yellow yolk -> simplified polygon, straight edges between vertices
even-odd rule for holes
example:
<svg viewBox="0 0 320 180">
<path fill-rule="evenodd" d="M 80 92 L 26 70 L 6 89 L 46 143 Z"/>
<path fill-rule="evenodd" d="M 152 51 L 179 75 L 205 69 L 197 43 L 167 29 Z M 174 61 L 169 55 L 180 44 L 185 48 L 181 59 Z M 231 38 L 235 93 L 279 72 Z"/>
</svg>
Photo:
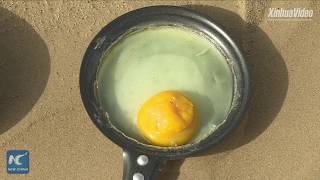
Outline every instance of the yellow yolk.
<svg viewBox="0 0 320 180">
<path fill-rule="evenodd" d="M 187 98 L 181 94 L 176 92 L 170 91 L 166 91 L 157 94 L 152 97 L 143 104 L 138 114 L 138 128 L 140 132 L 147 141 L 154 145 L 163 146 L 175 146 L 184 144 L 190 140 L 198 128 L 199 124 L 199 120 L 197 112 L 192 102 Z"/>
</svg>

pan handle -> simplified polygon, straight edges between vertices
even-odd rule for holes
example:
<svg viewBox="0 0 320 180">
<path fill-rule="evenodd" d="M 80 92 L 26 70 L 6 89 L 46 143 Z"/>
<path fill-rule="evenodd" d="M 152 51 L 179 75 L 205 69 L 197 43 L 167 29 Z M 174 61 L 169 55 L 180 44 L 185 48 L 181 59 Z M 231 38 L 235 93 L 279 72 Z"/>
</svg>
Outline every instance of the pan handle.
<svg viewBox="0 0 320 180">
<path fill-rule="evenodd" d="M 123 152 L 124 165 L 123 172 L 123 180 L 155 180 L 158 175 L 159 175 L 161 168 L 166 162 L 168 160 L 155 156 L 146 155 L 144 154 L 135 152 L 131 150 L 124 149 Z"/>
</svg>

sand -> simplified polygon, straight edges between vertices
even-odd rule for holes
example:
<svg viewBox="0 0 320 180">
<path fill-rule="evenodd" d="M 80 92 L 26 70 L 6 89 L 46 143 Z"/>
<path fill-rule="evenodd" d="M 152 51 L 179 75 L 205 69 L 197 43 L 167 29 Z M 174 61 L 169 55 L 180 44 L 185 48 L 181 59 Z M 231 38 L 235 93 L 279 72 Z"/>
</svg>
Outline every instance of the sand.
<svg viewBox="0 0 320 180">
<path fill-rule="evenodd" d="M 122 150 L 102 135 L 89 119 L 82 105 L 78 83 L 80 63 L 87 46 L 96 33 L 111 20 L 124 13 L 143 6 L 162 4 L 181 5 L 188 6 L 210 16 L 228 32 L 240 46 L 248 62 L 252 77 L 252 97 L 249 110 L 242 124 L 220 144 L 202 156 L 188 158 L 183 161 L 171 162 L 159 179 L 195 180 L 246 179 L 318 179 L 320 175 L 320 123 L 319 119 L 320 83 L 319 38 L 320 19 L 319 12 L 320 4 L 315 1 L 296 1 L 292 2 L 280 1 L 186 1 L 109 1 L 105 2 L 77 1 L 5 1 L 0 1 L 0 155 L 0 180 L 23 179 L 29 180 L 58 179 L 86 179 L 108 180 L 121 179 L 122 171 Z M 30 151 L 30 173 L 26 175 L 8 175 L 6 171 L 5 154 L 8 149 L 26 149 Z M 269 8 L 305 8 L 314 10 L 314 17 L 310 20 L 271 20 L 267 17 Z"/>
</svg>

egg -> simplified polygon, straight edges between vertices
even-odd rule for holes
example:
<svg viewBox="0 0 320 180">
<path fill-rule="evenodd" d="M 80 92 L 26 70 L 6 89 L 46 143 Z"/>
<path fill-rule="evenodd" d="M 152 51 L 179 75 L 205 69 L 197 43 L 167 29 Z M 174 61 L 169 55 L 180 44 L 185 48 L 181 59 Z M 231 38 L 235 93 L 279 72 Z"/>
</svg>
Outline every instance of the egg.
<svg viewBox="0 0 320 180">
<path fill-rule="evenodd" d="M 190 140 L 198 128 L 199 122 L 197 111 L 193 103 L 186 97 L 180 93 L 171 91 L 164 91 L 166 92 L 161 92 L 153 96 L 144 103 L 141 108 L 138 114 L 138 120 L 137 125 L 140 132 L 145 139 L 149 142 L 154 145 L 163 146 L 175 146 L 184 144 Z"/>
<path fill-rule="evenodd" d="M 190 144 L 201 141 L 214 131 L 223 123 L 230 110 L 233 94 L 233 77 L 232 72 L 224 55 L 206 36 L 185 27 L 163 26 L 156 26 L 141 29 L 130 32 L 123 36 L 110 47 L 104 54 L 97 72 L 96 88 L 96 94 L 102 113 L 105 114 L 105 120 L 110 121 L 113 127 L 127 137 L 144 144 L 152 144 L 156 143 L 160 147 L 171 144 L 176 145 L 185 143 Z M 154 107 L 162 112 L 161 116 L 170 117 L 165 120 L 172 125 L 165 125 L 161 126 L 163 131 L 170 127 L 174 129 L 162 137 L 159 134 L 161 141 L 157 142 L 151 141 L 150 134 L 156 137 L 156 133 L 152 133 L 151 125 L 145 125 L 148 132 L 141 133 L 141 126 L 138 122 L 139 115 L 148 113 L 139 112 L 145 108 L 149 109 L 155 105 L 151 103 L 144 104 L 160 92 L 169 92 L 157 97 L 163 101 L 161 107 Z M 185 102 L 192 102 L 194 109 L 197 109 L 199 129 L 186 131 L 183 129 L 189 121 L 179 123 L 176 119 L 177 113 L 173 112 L 172 107 L 168 103 L 169 95 L 177 98 L 178 105 L 180 100 L 185 103 L 184 107 L 191 107 L 190 103 Z M 180 131 L 184 134 L 172 142 L 166 142 L 165 137 L 174 136 L 172 131 Z M 184 100 L 180 96 L 183 95 L 188 101 Z M 190 117 L 197 115 L 191 113 Z M 191 121 L 194 123 L 198 121 Z"/>
</svg>

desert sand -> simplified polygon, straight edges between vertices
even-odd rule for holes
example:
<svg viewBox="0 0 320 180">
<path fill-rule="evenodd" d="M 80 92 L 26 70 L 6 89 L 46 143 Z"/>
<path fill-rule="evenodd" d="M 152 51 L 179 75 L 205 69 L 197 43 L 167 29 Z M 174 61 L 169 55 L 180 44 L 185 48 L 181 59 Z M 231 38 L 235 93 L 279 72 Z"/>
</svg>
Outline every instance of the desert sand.
<svg viewBox="0 0 320 180">
<path fill-rule="evenodd" d="M 241 48 L 247 60 L 252 78 L 252 96 L 248 113 L 239 127 L 220 144 L 202 156 L 192 157 L 176 162 L 170 162 L 159 179 L 195 180 L 248 179 L 319 179 L 320 175 L 320 111 L 319 107 L 320 97 L 320 66 L 319 55 L 320 3 L 315 1 L 231 1 L 202 1 L 192 0 L 170 1 L 161 0 L 153 1 L 109 1 L 103 2 L 81 1 L 12 1 L 0 0 L 0 180 L 22 179 L 27 180 L 93 179 L 109 180 L 122 179 L 122 150 L 102 135 L 90 120 L 82 105 L 79 89 L 79 70 L 83 55 L 89 43 L 98 31 L 109 22 L 118 16 L 131 10 L 146 6 L 161 4 L 187 6 L 211 17 L 226 30 Z M 25 149 L 30 151 L 30 173 L 26 175 L 7 175 L 5 153 L 11 149 Z M 313 18 L 307 20 L 273 20 L 268 17 L 269 8 L 305 8 L 314 10 Z"/>
</svg>

